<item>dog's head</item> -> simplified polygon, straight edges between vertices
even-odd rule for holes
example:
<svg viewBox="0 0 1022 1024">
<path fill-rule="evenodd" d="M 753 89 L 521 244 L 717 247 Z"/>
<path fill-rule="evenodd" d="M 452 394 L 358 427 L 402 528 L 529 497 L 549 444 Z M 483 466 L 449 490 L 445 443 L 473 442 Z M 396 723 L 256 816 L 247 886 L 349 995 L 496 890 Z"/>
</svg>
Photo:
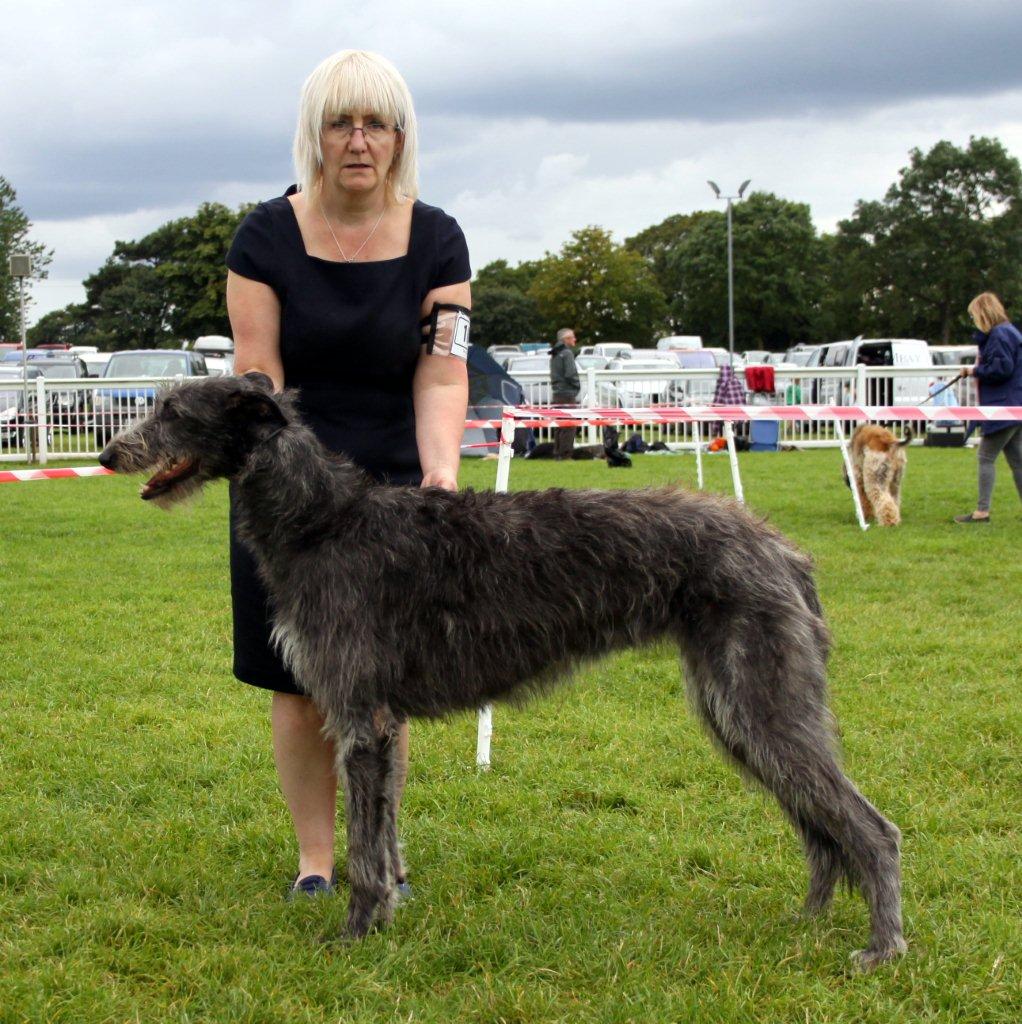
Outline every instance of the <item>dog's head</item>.
<svg viewBox="0 0 1022 1024">
<path fill-rule="evenodd" d="M 237 377 L 213 377 L 188 380 L 160 391 L 152 413 L 115 437 L 99 456 L 100 464 L 119 473 L 153 473 L 142 489 L 140 496 L 166 508 L 197 492 L 208 480 L 233 477 L 241 471 L 254 448 L 285 428 L 293 419 L 287 401 L 273 396 L 271 379 L 259 372 Z"/>
</svg>

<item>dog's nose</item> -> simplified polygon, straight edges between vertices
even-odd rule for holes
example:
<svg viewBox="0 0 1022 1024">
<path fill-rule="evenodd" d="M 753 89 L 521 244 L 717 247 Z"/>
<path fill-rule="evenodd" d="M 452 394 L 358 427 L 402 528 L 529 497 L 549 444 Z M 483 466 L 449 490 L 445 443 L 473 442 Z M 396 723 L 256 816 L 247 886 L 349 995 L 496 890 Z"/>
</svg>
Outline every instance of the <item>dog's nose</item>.
<svg viewBox="0 0 1022 1024">
<path fill-rule="evenodd" d="M 103 467 L 112 471 L 116 471 L 116 456 L 109 445 L 99 454 L 98 461 Z"/>
</svg>

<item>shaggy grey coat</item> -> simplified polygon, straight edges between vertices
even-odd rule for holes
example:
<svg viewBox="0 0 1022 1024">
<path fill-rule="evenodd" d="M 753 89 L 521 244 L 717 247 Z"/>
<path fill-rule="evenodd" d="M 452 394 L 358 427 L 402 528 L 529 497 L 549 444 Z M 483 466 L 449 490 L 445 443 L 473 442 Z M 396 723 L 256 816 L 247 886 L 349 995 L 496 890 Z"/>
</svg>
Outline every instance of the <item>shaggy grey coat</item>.
<svg viewBox="0 0 1022 1024">
<path fill-rule="evenodd" d="M 506 494 L 376 486 L 348 460 L 329 455 L 299 420 L 289 397 L 271 395 L 268 377 L 254 375 L 183 382 L 160 396 L 153 414 L 110 443 L 100 460 L 120 472 L 155 472 L 141 496 L 169 505 L 217 477 L 236 481 L 241 536 L 255 554 L 275 605 L 275 637 L 296 677 L 325 716 L 346 785 L 350 900 L 346 933 L 361 937 L 376 920 L 389 921 L 399 861 L 394 790 L 395 733 L 407 717 L 442 715 L 553 686 L 581 662 L 666 636 L 681 647 L 692 703 L 718 745 L 748 775 L 774 794 L 802 839 L 810 869 L 809 912 L 826 907 L 841 876 L 861 889 L 870 909 L 872 934 L 858 960 L 866 968 L 902 952 L 898 831 L 857 790 L 839 768 L 824 682 L 829 641 L 809 559 L 778 533 L 731 501 L 676 489 L 604 492 L 560 489 Z"/>
</svg>

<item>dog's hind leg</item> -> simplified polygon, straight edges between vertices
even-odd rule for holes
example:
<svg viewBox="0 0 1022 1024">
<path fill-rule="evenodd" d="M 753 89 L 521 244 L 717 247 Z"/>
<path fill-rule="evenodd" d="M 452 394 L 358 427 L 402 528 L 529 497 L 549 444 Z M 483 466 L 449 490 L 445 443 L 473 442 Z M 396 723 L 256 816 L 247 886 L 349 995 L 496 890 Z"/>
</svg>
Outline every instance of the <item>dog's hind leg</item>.
<svg viewBox="0 0 1022 1024">
<path fill-rule="evenodd" d="M 818 830 L 806 816 L 790 812 L 788 806 L 782 802 L 782 808 L 801 838 L 809 872 L 809 888 L 803 909 L 806 916 L 814 916 L 825 910 L 830 904 L 838 881 L 849 874 L 849 866 L 844 862 L 841 849 L 830 836 Z M 770 790 L 770 783 L 759 771 L 749 756 L 742 738 L 737 735 L 725 733 L 717 716 L 711 710 L 704 696 L 712 691 L 712 686 L 695 681 L 698 674 L 704 670 L 697 659 L 688 657 L 689 669 L 690 697 L 697 712 L 721 751 L 734 763 L 742 774 Z"/>
<path fill-rule="evenodd" d="M 366 934 L 378 918 L 383 921 L 389 920 L 392 911 L 393 887 L 387 836 L 387 821 L 391 816 L 387 791 L 389 778 L 393 771 L 393 736 L 389 733 L 381 737 L 370 714 L 347 717 L 338 746 L 338 762 L 344 779 L 348 843 L 347 868 L 350 890 L 348 914 L 345 932 L 348 937 L 359 938 Z"/>
<path fill-rule="evenodd" d="M 900 902 L 899 831 L 860 795 L 840 769 L 833 751 L 831 725 L 824 701 L 823 658 L 815 649 L 812 629 L 795 613 L 786 623 L 780 615 L 772 626 L 773 637 L 753 636 L 749 621 L 739 630 L 718 621 L 716 635 L 688 645 L 689 686 L 697 708 L 726 752 L 775 795 L 805 843 L 811 881 L 805 908 L 812 913 L 826 905 L 841 873 L 858 885 L 871 909 L 871 938 L 868 948 L 856 956 L 865 969 L 904 952 Z"/>
</svg>

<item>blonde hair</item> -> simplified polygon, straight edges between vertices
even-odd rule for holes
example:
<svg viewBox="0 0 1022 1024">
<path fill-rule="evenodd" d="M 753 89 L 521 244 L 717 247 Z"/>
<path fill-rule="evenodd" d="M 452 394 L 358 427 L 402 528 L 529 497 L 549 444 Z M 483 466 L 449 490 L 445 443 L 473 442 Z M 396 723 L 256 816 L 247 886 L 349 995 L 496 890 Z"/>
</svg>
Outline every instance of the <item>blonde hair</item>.
<svg viewBox="0 0 1022 1024">
<path fill-rule="evenodd" d="M 344 50 L 329 56 L 312 72 L 303 85 L 293 146 L 293 160 L 300 191 L 311 192 L 320 181 L 322 170 L 321 132 L 324 122 L 340 114 L 372 113 L 395 125 L 401 133 L 402 143 L 388 173 L 388 187 L 393 197 L 418 198 L 417 151 L 417 125 L 411 95 L 401 75 L 389 60 L 370 51 Z"/>
<path fill-rule="evenodd" d="M 984 333 L 988 333 L 998 324 L 1009 322 L 1009 318 L 999 298 L 993 292 L 984 292 L 974 298 L 968 306 L 968 312 L 974 319 L 979 327 Z"/>
</svg>

